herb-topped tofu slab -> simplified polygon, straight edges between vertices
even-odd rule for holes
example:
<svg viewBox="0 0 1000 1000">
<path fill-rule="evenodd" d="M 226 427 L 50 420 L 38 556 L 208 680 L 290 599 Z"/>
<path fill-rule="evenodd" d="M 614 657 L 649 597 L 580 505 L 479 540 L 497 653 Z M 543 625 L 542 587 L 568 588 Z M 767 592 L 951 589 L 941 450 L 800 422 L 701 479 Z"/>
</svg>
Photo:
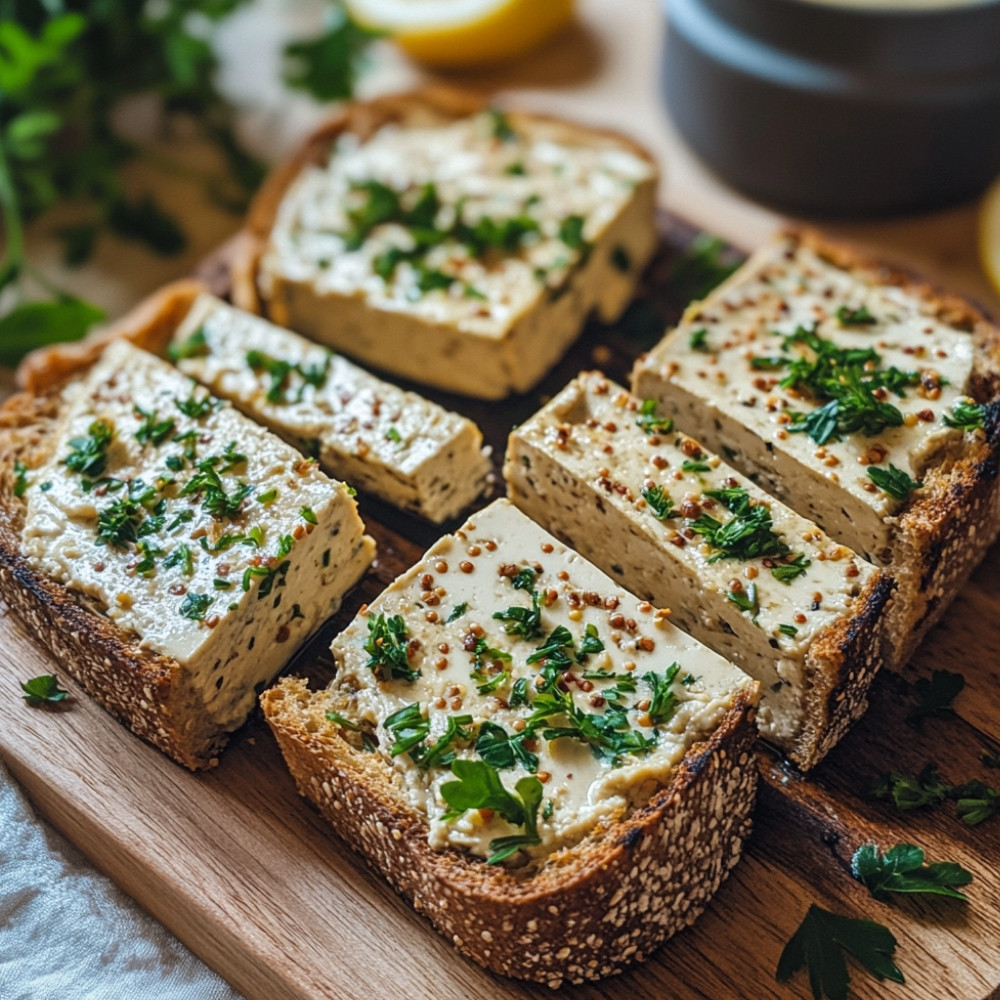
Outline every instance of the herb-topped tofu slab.
<svg viewBox="0 0 1000 1000">
<path fill-rule="evenodd" d="M 997 533 L 996 467 L 1000 450 L 996 396 L 1000 379 L 1000 333 L 971 307 L 810 234 L 785 234 L 765 247 L 706 299 L 690 307 L 681 324 L 635 366 L 632 384 L 637 397 L 657 400 L 657 413 L 668 417 L 837 538 L 892 574 L 899 587 L 890 613 L 891 661 L 899 667 L 942 612 Z"/>
<path fill-rule="evenodd" d="M 511 432 L 504 471 L 509 497 L 522 510 L 640 596 L 672 610 L 672 621 L 758 679 L 763 694 L 757 719 L 763 736 L 783 748 L 801 768 L 813 767 L 866 708 L 868 687 L 881 662 L 881 617 L 892 588 L 889 578 L 742 476 L 638 400 L 597 372 L 577 378 L 534 416 Z"/>
<path fill-rule="evenodd" d="M 277 673 L 298 647 L 335 609 L 372 560 L 375 545 L 365 534 L 349 487 L 324 475 L 314 463 L 157 358 L 123 341 L 114 341 L 85 376 L 44 397 L 15 396 L 5 407 L 2 440 L 6 482 L 0 582 L 5 596 L 94 697 L 142 735 L 189 768 L 209 766 L 230 733 L 244 722 L 261 687 Z"/>
<path fill-rule="evenodd" d="M 593 311 L 608 322 L 622 313 L 655 246 L 653 215 L 657 173 L 649 154 L 628 139 L 553 119 L 485 109 L 478 101 L 414 93 L 352 106 L 344 118 L 317 135 L 294 162 L 274 176 L 258 198 L 248 224 L 251 232 L 236 268 L 235 302 L 248 308 L 260 308 L 275 321 L 388 372 L 468 396 L 493 399 L 530 389 L 561 357 Z"/>
<path fill-rule="evenodd" d="M 503 499 L 475 515 L 456 534 L 445 537 L 352 622 L 332 645 L 338 674 L 328 688 L 311 693 L 303 680 L 284 679 L 261 702 L 301 792 L 315 802 L 347 842 L 355 846 L 461 950 L 496 972 L 550 983 L 598 978 L 647 953 L 698 914 L 740 852 L 755 784 L 752 717 L 758 684 L 670 623 L 669 614 L 634 597 Z"/>
<path fill-rule="evenodd" d="M 482 446 L 482 434 L 472 421 L 379 379 L 326 348 L 205 294 L 197 298 L 177 329 L 167 351 L 180 369 L 315 458 L 332 474 L 398 507 L 439 523 L 458 515 L 489 487 L 492 465 Z"/>
</svg>

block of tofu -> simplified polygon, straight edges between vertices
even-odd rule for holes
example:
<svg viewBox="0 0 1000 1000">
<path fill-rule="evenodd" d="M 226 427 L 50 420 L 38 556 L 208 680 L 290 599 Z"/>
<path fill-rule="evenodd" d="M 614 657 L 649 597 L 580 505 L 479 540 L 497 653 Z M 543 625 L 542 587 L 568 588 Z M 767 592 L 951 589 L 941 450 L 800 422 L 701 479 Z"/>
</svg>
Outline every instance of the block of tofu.
<svg viewBox="0 0 1000 1000">
<path fill-rule="evenodd" d="M 653 606 L 640 601 L 502 499 L 476 514 L 456 534 L 443 537 L 333 642 L 337 676 L 328 688 L 310 692 L 305 681 L 288 677 L 262 696 L 263 708 L 301 793 L 314 802 L 348 844 L 356 848 L 463 952 L 498 973 L 557 985 L 605 976 L 648 953 L 696 917 L 740 853 L 756 783 L 752 718 L 757 682 L 681 631 Z"/>
<path fill-rule="evenodd" d="M 315 457 L 327 472 L 394 505 L 439 523 L 459 514 L 490 486 L 492 466 L 475 423 L 420 396 L 380 380 L 339 355 L 209 295 L 201 295 L 177 328 L 168 350 L 178 367 L 253 418 Z"/>
<path fill-rule="evenodd" d="M 587 373 L 572 382 L 539 412 L 511 433 L 504 472 L 510 499 L 535 520 L 590 559 L 635 594 L 672 611 L 672 621 L 759 680 L 762 693 L 758 722 L 762 735 L 782 748 L 802 769 L 815 765 L 866 708 L 869 684 L 880 665 L 881 617 L 892 587 L 889 578 L 747 480 L 691 438 L 681 434 L 599 373 Z"/>
<path fill-rule="evenodd" d="M 657 399 L 658 410 L 839 540 L 890 572 L 899 586 L 890 611 L 891 665 L 901 666 L 956 593 L 997 533 L 997 467 L 1000 456 L 1000 416 L 994 400 L 1000 387 L 1000 332 L 971 307 L 811 233 L 786 233 L 763 248 L 705 300 L 691 306 L 679 326 L 634 367 L 633 392 L 641 399 Z"/>
<path fill-rule="evenodd" d="M 629 302 L 638 276 L 655 248 L 654 211 L 657 171 L 647 151 L 621 136 L 535 115 L 491 111 L 478 99 L 429 92 L 386 97 L 350 107 L 343 117 L 314 136 L 293 162 L 273 176 L 256 199 L 235 271 L 234 301 L 365 363 L 427 385 L 478 398 L 496 399 L 532 388 L 559 359 L 594 311 L 605 321 L 615 320 Z"/>
<path fill-rule="evenodd" d="M 0 450 L 4 486 L 0 524 L 0 591 L 72 675 L 104 706 L 181 763 L 193 769 L 210 765 L 230 733 L 244 722 L 260 692 L 308 636 L 334 612 L 375 554 L 347 486 L 324 475 L 315 464 L 153 355 L 117 340 L 85 375 L 41 396 L 14 396 L 1 411 Z"/>
</svg>

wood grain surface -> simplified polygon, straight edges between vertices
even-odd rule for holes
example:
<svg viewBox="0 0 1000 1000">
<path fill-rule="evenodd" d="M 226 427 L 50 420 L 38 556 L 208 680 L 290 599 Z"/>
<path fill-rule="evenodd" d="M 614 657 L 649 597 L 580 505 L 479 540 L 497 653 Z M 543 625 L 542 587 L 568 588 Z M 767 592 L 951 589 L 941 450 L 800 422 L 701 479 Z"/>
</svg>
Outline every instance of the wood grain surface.
<svg viewBox="0 0 1000 1000">
<path fill-rule="evenodd" d="M 127 732 L 85 696 L 12 614 L 0 616 L 0 701 L 5 707 L 0 753 L 39 809 L 99 866 L 250 1000 L 373 1000 L 426 997 L 441 1000 L 547 997 L 553 991 L 494 977 L 462 958 L 330 832 L 316 812 L 297 795 L 268 730 L 258 715 L 235 738 L 217 770 L 191 775 Z M 812 902 L 847 915 L 872 919 L 888 925 L 898 940 L 895 958 L 907 984 L 880 983 L 852 963 L 851 996 L 873 1000 L 983 1000 L 1000 997 L 1000 816 L 971 829 L 956 819 L 953 806 L 902 814 L 863 795 L 868 780 L 890 770 L 915 772 L 933 760 L 954 784 L 975 778 L 1000 786 L 1000 771 L 987 768 L 981 753 L 1000 751 L 1000 546 L 991 551 L 904 674 L 877 677 L 869 714 L 807 780 L 761 747 L 762 788 L 747 853 L 698 923 L 669 942 L 650 962 L 603 983 L 559 991 L 584 1000 L 704 1000 L 802 998 L 810 996 L 804 972 L 785 985 L 773 980 L 778 956 Z M 677 315 L 684 292 L 672 284 L 675 261 L 695 233 L 671 219 L 633 321 L 613 329 L 592 327 L 540 390 L 497 406 L 437 395 L 436 399 L 478 420 L 500 461 L 507 431 L 582 368 L 600 367 L 622 380 L 648 333 Z M 342 625 L 416 559 L 440 532 L 363 496 L 360 509 L 379 546 L 378 561 L 341 610 L 288 669 L 322 681 L 330 676 L 329 641 Z M 968 902 L 926 897 L 877 902 L 850 876 L 850 855 L 863 842 L 887 848 L 902 840 L 924 847 L 929 861 L 956 860 L 974 874 Z M 953 713 L 926 719 L 918 728 L 906 722 L 916 679 L 940 668 L 962 672 L 967 682 Z M 20 698 L 19 681 L 47 672 L 56 672 L 73 694 L 63 709 L 31 709 Z M 226 278 L 224 253 L 208 267 L 223 292 Z"/>
</svg>

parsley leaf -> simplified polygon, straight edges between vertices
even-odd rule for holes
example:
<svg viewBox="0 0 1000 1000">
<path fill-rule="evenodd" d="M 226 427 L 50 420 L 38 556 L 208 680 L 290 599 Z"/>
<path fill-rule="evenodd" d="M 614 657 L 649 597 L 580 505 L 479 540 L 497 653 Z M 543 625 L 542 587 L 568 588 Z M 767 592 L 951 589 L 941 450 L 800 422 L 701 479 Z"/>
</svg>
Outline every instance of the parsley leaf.
<svg viewBox="0 0 1000 1000">
<path fill-rule="evenodd" d="M 705 495 L 722 503 L 733 515 L 727 522 L 722 523 L 710 515 L 703 514 L 691 522 L 691 528 L 706 539 L 707 543 L 718 552 L 709 558 L 710 563 L 726 558 L 744 560 L 759 557 L 782 557 L 789 554 L 789 548 L 774 531 L 770 509 L 764 504 L 752 502 L 745 488 L 734 487 L 720 490 L 706 490 Z"/>
<path fill-rule="evenodd" d="M 501 725 L 485 720 L 481 726 L 474 748 L 481 758 L 492 767 L 499 769 L 509 769 L 519 763 L 529 773 L 537 773 L 539 762 L 538 756 L 525 746 L 525 741 L 532 738 L 528 732 L 510 735 Z"/>
<path fill-rule="evenodd" d="M 918 724 L 926 717 L 953 711 L 953 701 L 963 689 L 965 685 L 965 677 L 960 673 L 943 670 L 934 670 L 930 678 L 920 678 L 914 684 L 914 691 L 918 700 L 916 706 L 906 715 L 906 721 L 912 724 Z"/>
<path fill-rule="evenodd" d="M 69 470 L 91 477 L 100 476 L 105 470 L 107 462 L 107 452 L 112 440 L 113 432 L 109 423 L 101 418 L 89 424 L 87 437 L 75 437 L 69 440 L 70 452 L 63 462 Z"/>
<path fill-rule="evenodd" d="M 891 959 L 897 943 L 889 929 L 876 922 L 839 915 L 812 904 L 802 922 L 783 950 L 775 974 L 777 981 L 785 982 L 801 969 L 808 966 L 810 985 L 814 1000 L 847 1000 L 849 975 L 843 952 L 847 952 L 875 977 L 903 983 L 904 976 Z"/>
<path fill-rule="evenodd" d="M 200 594 L 189 590 L 179 609 L 179 614 L 188 619 L 198 621 L 204 621 L 208 609 L 214 602 L 215 598 L 208 594 Z"/>
<path fill-rule="evenodd" d="M 800 553 L 793 558 L 771 568 L 772 575 L 781 582 L 787 584 L 805 573 L 811 564 L 811 560 L 807 558 L 804 554 Z"/>
<path fill-rule="evenodd" d="M 653 485 L 643 489 L 642 496 L 655 517 L 659 520 L 673 519 L 676 515 L 673 500 L 661 485 Z"/>
<path fill-rule="evenodd" d="M 23 461 L 17 459 L 14 464 L 15 481 L 13 491 L 15 497 L 22 498 L 28 487 L 27 467 Z"/>
<path fill-rule="evenodd" d="M 882 491 L 897 500 L 905 500 L 913 490 L 921 487 L 922 483 L 915 481 L 904 471 L 890 464 L 888 469 L 882 469 L 876 466 L 868 466 L 867 473 L 872 482 Z"/>
<path fill-rule="evenodd" d="M 670 720 L 676 711 L 678 704 L 676 693 L 672 687 L 674 681 L 680 669 L 680 665 L 675 661 L 667 669 L 664 675 L 660 675 L 654 672 L 649 672 L 643 675 L 643 680 L 651 688 L 652 694 L 651 703 L 648 712 L 650 719 L 654 725 L 664 725 Z"/>
<path fill-rule="evenodd" d="M 878 322 L 877 318 L 869 311 L 866 305 L 862 305 L 853 309 L 845 305 L 839 307 L 836 312 L 836 317 L 839 323 L 844 326 L 872 325 Z"/>
<path fill-rule="evenodd" d="M 641 404 L 636 423 L 647 435 L 666 434 L 674 429 L 674 421 L 670 418 L 656 415 L 657 403 L 656 399 L 645 399 Z"/>
<path fill-rule="evenodd" d="M 852 875 L 867 887 L 874 898 L 883 900 L 888 893 L 918 893 L 942 895 L 962 900 L 968 898 L 955 887 L 968 885 L 972 880 L 972 875 L 955 862 L 924 863 L 924 850 L 912 844 L 899 843 L 880 856 L 877 846 L 873 844 L 862 845 L 854 854 L 852 860 Z"/>
<path fill-rule="evenodd" d="M 985 415 L 985 406 L 968 400 L 959 400 L 953 406 L 950 414 L 944 413 L 942 419 L 946 426 L 968 431 L 983 427 Z"/>
<path fill-rule="evenodd" d="M 369 656 L 366 666 L 373 671 L 379 680 L 386 681 L 397 679 L 413 681 L 420 675 L 420 671 L 409 666 L 408 636 L 404 619 L 398 615 L 387 617 L 383 614 L 369 616 L 367 620 L 369 636 L 363 647 Z"/>
<path fill-rule="evenodd" d="M 700 328 L 691 333 L 689 339 L 689 349 L 708 352 L 707 337 L 708 332 L 707 328 Z"/>
<path fill-rule="evenodd" d="M 430 732 L 430 720 L 424 717 L 419 702 L 414 702 L 388 716 L 384 722 L 385 728 L 391 733 L 394 742 L 390 750 L 390 756 L 394 757 L 411 750 L 426 739 Z"/>
<path fill-rule="evenodd" d="M 59 687 L 58 679 L 53 675 L 41 675 L 21 683 L 23 697 L 27 704 L 33 707 L 59 703 L 69 697 L 69 692 Z"/>
</svg>

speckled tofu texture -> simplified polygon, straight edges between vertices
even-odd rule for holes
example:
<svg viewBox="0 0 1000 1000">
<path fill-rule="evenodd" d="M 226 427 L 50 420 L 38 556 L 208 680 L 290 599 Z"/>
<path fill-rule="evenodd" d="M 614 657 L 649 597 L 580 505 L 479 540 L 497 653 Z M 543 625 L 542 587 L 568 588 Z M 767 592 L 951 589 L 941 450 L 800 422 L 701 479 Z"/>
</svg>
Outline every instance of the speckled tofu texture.
<svg viewBox="0 0 1000 1000">
<path fill-rule="evenodd" d="M 100 574 L 106 558 L 110 583 L 130 590 L 112 606 L 91 583 L 78 583 L 72 566 L 59 576 L 42 569 L 40 558 L 27 552 L 25 538 L 32 496 L 55 496 L 63 484 L 54 482 L 50 493 L 31 471 L 45 468 L 48 479 L 71 474 L 56 461 L 65 446 L 66 420 L 81 397 L 78 385 L 55 386 L 45 395 L 15 395 L 0 411 L 0 593 L 69 674 L 79 680 L 94 699 L 135 732 L 192 770 L 212 766 L 233 730 L 241 725 L 253 704 L 255 685 L 266 683 L 314 628 L 318 628 L 370 563 L 375 550 L 343 485 L 308 472 L 317 498 L 337 512 L 335 526 L 318 513 L 315 540 L 328 530 L 337 532 L 322 574 L 326 586 L 316 586 L 316 574 L 310 573 L 303 593 L 316 594 L 311 604 L 300 596 L 300 583 L 289 580 L 286 590 L 266 595 L 252 571 L 244 580 L 227 581 L 222 548 L 213 554 L 195 544 L 190 554 L 192 574 L 211 562 L 221 588 L 199 584 L 204 602 L 219 613 L 209 621 L 204 609 L 196 619 L 178 610 L 189 595 L 183 564 L 162 565 L 166 548 L 177 544 L 179 537 L 158 540 L 165 518 L 148 533 L 156 566 L 144 575 L 130 574 L 126 560 L 139 558 L 129 547 L 87 549 L 86 536 L 95 500 L 102 512 L 115 494 L 102 495 L 99 483 L 88 499 L 66 509 L 81 537 L 80 573 Z M 115 622 L 110 610 L 140 617 L 152 607 L 153 600 L 168 620 L 165 635 L 140 635 L 126 619 Z M 145 375 L 150 366 L 162 367 L 164 392 L 173 378 L 185 389 L 191 384 L 149 354 L 142 367 L 137 349 L 116 343 L 113 348 Z M 276 588 L 297 569 L 294 546 L 306 553 L 308 532 L 303 530 L 284 545 L 289 560 L 281 566 L 262 557 L 254 566 L 275 566 Z M 115 430 L 108 470 L 114 472 L 120 457 L 134 453 L 131 424 L 126 420 Z M 243 418 L 216 402 L 215 415 L 235 432 Z M 249 514 L 238 513 L 229 521 L 230 531 L 250 528 Z M 293 464 L 305 462 L 294 450 L 268 435 Z M 145 448 L 146 458 L 155 462 L 159 445 Z M 102 406 L 98 387 L 85 397 Z M 278 541 L 263 534 L 260 540 L 271 547 Z M 226 529 L 221 522 L 205 531 Z M 169 631 L 180 622 L 186 630 Z"/>
<path fill-rule="evenodd" d="M 655 399 L 657 408 L 768 490 L 895 577 L 898 587 L 890 608 L 885 659 L 888 666 L 900 668 L 945 609 L 1000 530 L 998 478 L 1000 459 L 1000 332 L 972 306 L 811 232 L 783 233 L 702 302 L 691 305 L 680 326 L 635 365 L 632 390 L 641 399 Z M 799 352 L 809 331 L 840 348 L 875 353 L 867 370 L 914 374 L 901 390 L 878 388 L 875 399 L 897 410 L 899 425 L 839 430 L 827 439 L 819 421 L 824 401 L 793 385 L 781 385 L 790 370 L 786 359 Z M 897 470 L 920 484 L 907 495 L 894 496 L 877 485 L 874 477 Z M 979 406 L 982 426 L 966 430 L 948 425 L 957 408 Z"/>
<path fill-rule="evenodd" d="M 451 93 L 424 92 L 386 97 L 355 106 L 308 141 L 297 157 L 271 178 L 255 201 L 235 271 L 234 302 L 379 369 L 430 386 L 478 398 L 497 399 L 532 388 L 561 357 L 592 312 L 609 322 L 622 313 L 655 246 L 653 213 L 658 173 L 647 151 L 625 137 L 540 116 L 513 112 L 495 121 L 481 100 Z M 364 185 L 373 181 L 398 194 L 405 211 L 411 211 L 432 184 L 437 206 L 430 229 L 452 235 L 413 256 L 414 227 L 387 211 L 388 221 L 363 228 L 364 239 L 353 237 L 351 211 L 373 217 L 364 204 Z M 484 222 L 488 228 L 514 226 L 505 237 L 492 234 L 484 248 L 468 230 Z"/>
<path fill-rule="evenodd" d="M 301 794 L 314 802 L 340 835 L 401 892 L 462 952 L 497 973 L 558 986 L 614 975 L 631 962 L 644 960 L 667 938 L 696 919 L 738 858 L 749 829 L 757 776 L 753 750 L 756 686 L 728 665 L 712 666 L 714 655 L 704 649 L 705 667 L 721 678 L 731 672 L 734 686 L 713 725 L 692 734 L 686 749 L 659 784 L 635 790 L 631 808 L 552 852 L 514 865 L 490 864 L 462 849 L 432 846 L 427 813 L 402 791 L 384 749 L 367 753 L 341 724 L 346 701 L 336 679 L 329 689 L 310 691 L 305 680 L 286 678 L 262 696 L 263 709 Z M 443 554 L 438 543 L 431 556 L 397 581 L 397 588 L 434 571 Z M 567 550 L 534 526 L 532 538 L 550 539 L 550 562 Z M 667 646 L 667 634 L 676 631 L 664 622 L 658 632 L 657 648 Z M 461 538 L 479 541 L 470 522 Z M 572 567 L 587 566 L 574 553 Z M 462 709 L 478 716 L 478 709 L 467 703 Z M 615 594 L 619 589 L 598 573 Z M 413 663 L 431 663 L 420 654 Z M 334 655 L 351 657 L 346 647 Z M 504 540 L 490 537 L 504 551 Z"/>
<path fill-rule="evenodd" d="M 882 614 L 891 591 L 891 580 L 743 477 L 692 439 L 642 414 L 640 402 L 599 373 L 585 373 L 575 380 L 534 416 L 511 432 L 504 471 L 510 499 L 537 521 L 640 596 L 672 610 L 671 620 L 759 680 L 763 698 L 757 720 L 763 737 L 781 747 L 802 769 L 813 767 L 867 707 L 867 691 L 880 664 Z M 725 520 L 730 517 L 722 503 L 707 494 L 728 489 L 743 490 L 753 504 L 767 507 L 777 542 L 791 550 L 783 557 L 726 558 L 691 527 L 703 515 Z M 645 498 L 658 490 L 674 504 L 671 516 L 660 519 Z"/>
</svg>

